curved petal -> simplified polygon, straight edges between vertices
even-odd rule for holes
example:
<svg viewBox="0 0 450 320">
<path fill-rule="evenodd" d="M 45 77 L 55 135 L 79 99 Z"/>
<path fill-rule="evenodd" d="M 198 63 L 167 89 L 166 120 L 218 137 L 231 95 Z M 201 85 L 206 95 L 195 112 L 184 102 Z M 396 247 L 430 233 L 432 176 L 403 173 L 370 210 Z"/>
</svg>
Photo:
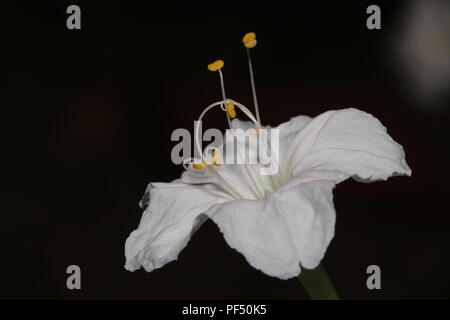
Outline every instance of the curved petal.
<svg viewBox="0 0 450 320">
<path fill-rule="evenodd" d="M 279 172 L 277 175 L 278 179 L 282 183 L 287 180 L 291 173 L 291 171 L 287 164 L 287 158 L 289 151 L 292 147 L 292 141 L 296 136 L 300 130 L 306 126 L 311 120 L 311 118 L 307 116 L 300 115 L 290 119 L 290 120 L 279 125 L 277 128 L 279 131 Z"/>
<path fill-rule="evenodd" d="M 177 180 L 171 183 L 152 183 L 147 190 L 149 197 L 144 197 L 140 205 L 148 204 L 142 216 L 138 229 L 132 232 L 126 241 L 125 248 L 126 263 L 125 268 L 130 271 L 134 271 L 142 267 L 148 272 L 161 267 L 167 263 L 177 259 L 179 253 L 187 244 L 191 236 L 206 218 L 203 213 L 215 204 L 223 203 L 231 199 L 213 185 L 206 185 L 192 186 L 178 182 Z"/>
<path fill-rule="evenodd" d="M 285 137 L 291 134 L 300 130 L 311 121 L 311 117 L 306 116 L 302 115 L 300 115 L 290 119 L 290 120 L 281 124 L 277 127 L 280 131 L 280 137 Z"/>
<path fill-rule="evenodd" d="M 308 181 L 316 179 L 328 179 L 339 182 L 351 176 L 366 182 L 386 179 L 391 176 L 398 175 L 411 175 L 411 171 L 406 162 L 403 148 L 388 135 L 386 129 L 378 120 L 368 113 L 351 108 L 335 111 L 328 111 L 318 116 L 312 120 L 300 130 L 291 134 L 285 139 L 290 149 L 285 157 L 286 165 L 290 174 L 290 178 L 298 178 L 303 181 Z"/>
<path fill-rule="evenodd" d="M 210 217 L 219 227 L 229 245 L 244 255 L 248 262 L 255 268 L 271 276 L 287 279 L 298 275 L 301 271 L 300 264 L 305 268 L 312 269 L 318 265 L 323 257 L 327 247 L 334 235 L 335 214 L 332 197 L 333 181 L 314 181 L 306 183 L 291 185 L 286 189 L 266 194 L 266 198 L 262 200 L 240 200 L 227 203 L 219 207 L 213 208 L 207 213 Z"/>
</svg>

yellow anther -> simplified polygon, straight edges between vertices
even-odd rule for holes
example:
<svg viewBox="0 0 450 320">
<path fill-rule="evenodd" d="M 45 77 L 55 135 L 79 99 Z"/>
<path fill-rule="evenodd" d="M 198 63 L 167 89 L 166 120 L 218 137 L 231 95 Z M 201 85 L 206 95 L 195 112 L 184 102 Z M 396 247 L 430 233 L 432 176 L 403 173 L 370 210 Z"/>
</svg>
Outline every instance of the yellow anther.
<svg viewBox="0 0 450 320">
<path fill-rule="evenodd" d="M 256 34 L 252 32 L 249 33 L 248 33 L 243 37 L 242 41 L 245 47 L 250 48 L 252 48 L 256 46 L 257 42 L 256 38 Z"/>
<path fill-rule="evenodd" d="M 194 169 L 199 170 L 205 169 L 204 168 L 202 164 L 193 163 L 195 164 L 192 165 Z"/>
<path fill-rule="evenodd" d="M 229 102 L 226 104 L 226 108 L 227 114 L 228 114 L 230 118 L 235 118 L 236 116 L 235 106 L 233 102 Z"/>
<path fill-rule="evenodd" d="M 256 34 L 252 32 L 248 32 L 250 33 L 245 34 L 245 36 L 244 36 L 242 41 L 244 42 L 242 43 L 245 43 L 256 39 Z"/>
<path fill-rule="evenodd" d="M 213 72 L 218 70 L 222 68 L 224 66 L 224 62 L 221 60 L 216 60 L 216 61 L 208 65 L 208 69 L 209 71 L 213 71 Z"/>
<path fill-rule="evenodd" d="M 220 166 L 221 164 L 221 157 L 220 153 L 216 152 L 215 151 L 212 155 L 213 162 L 215 166 Z"/>
<path fill-rule="evenodd" d="M 195 163 L 192 165 L 193 169 L 200 170 L 204 169 L 205 167 L 209 166 L 209 163 L 205 161 L 202 161 L 202 164 Z"/>
</svg>

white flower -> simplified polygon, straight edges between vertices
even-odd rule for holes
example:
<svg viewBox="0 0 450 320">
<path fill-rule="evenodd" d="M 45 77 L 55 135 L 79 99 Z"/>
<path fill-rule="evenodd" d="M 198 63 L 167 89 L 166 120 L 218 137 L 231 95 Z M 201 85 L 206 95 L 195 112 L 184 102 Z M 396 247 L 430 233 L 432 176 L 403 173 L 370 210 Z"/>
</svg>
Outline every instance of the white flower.
<svg viewBox="0 0 450 320">
<path fill-rule="evenodd" d="M 255 165 L 222 165 L 215 168 L 221 177 L 245 199 L 238 199 L 225 190 L 222 184 L 207 169 L 197 173 L 189 170 L 183 173 L 181 178 L 170 183 L 150 183 L 142 204 L 146 207 L 138 228 L 130 234 L 125 246 L 126 269 L 132 271 L 142 267 L 149 272 L 177 259 L 180 252 L 187 244 L 191 236 L 207 218 L 212 219 L 219 227 L 227 243 L 243 255 L 252 266 L 271 276 L 286 279 L 296 276 L 301 272 L 301 266 L 311 270 L 320 263 L 330 242 L 334 236 L 335 216 L 332 191 L 335 185 L 350 177 L 366 182 L 381 180 L 397 175 L 411 175 L 402 147 L 389 136 L 381 123 L 371 115 L 356 109 L 344 109 L 324 113 L 314 118 L 298 116 L 279 126 L 280 143 L 279 172 L 274 176 L 261 176 Z M 232 128 L 244 128 L 253 124 L 233 119 Z"/>
</svg>

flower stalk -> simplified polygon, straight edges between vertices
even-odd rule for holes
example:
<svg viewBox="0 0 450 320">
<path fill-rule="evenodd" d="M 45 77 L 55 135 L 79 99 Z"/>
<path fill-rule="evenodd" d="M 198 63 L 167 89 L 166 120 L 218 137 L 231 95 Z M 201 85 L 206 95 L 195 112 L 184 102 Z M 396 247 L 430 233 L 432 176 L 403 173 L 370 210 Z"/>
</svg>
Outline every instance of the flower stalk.
<svg viewBox="0 0 450 320">
<path fill-rule="evenodd" d="M 312 300 L 340 300 L 340 299 L 325 269 L 321 263 L 319 266 L 313 270 L 303 269 L 298 278 L 304 288 Z"/>
</svg>

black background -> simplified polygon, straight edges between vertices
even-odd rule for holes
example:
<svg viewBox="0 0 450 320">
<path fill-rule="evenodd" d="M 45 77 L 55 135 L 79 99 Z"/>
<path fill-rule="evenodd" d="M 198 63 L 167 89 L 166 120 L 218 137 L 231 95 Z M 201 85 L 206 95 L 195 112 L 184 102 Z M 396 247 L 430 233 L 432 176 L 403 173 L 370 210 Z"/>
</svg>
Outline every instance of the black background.
<svg viewBox="0 0 450 320">
<path fill-rule="evenodd" d="M 449 157 L 447 129 L 449 114 L 446 108 L 430 113 L 418 112 L 392 66 L 393 58 L 388 43 L 403 12 L 405 3 L 396 1 L 378 2 L 382 11 L 382 30 L 371 31 L 366 28 L 366 8 L 372 2 L 356 1 L 323 1 L 313 4 L 302 3 L 226 7 L 157 5 L 152 2 L 85 2 L 47 1 L 2 6 L 2 37 L 2 121 L 4 165 L 1 234 L 0 298 L 126 299 L 130 298 L 195 299 L 302 299 L 308 297 L 296 279 L 285 281 L 269 277 L 249 266 L 243 256 L 228 247 L 214 223 L 208 222 L 196 233 L 177 261 L 151 273 L 140 271 L 132 273 L 124 269 L 124 243 L 128 235 L 138 224 L 141 214 L 138 203 L 149 181 L 173 181 L 183 170 L 172 163 L 170 135 L 175 128 L 192 128 L 194 120 L 205 106 L 220 99 L 217 75 L 207 71 L 206 65 L 219 57 L 225 61 L 224 72 L 228 96 L 251 107 L 251 92 L 245 53 L 240 40 L 247 31 L 257 33 L 258 45 L 252 52 L 262 120 L 264 124 L 276 125 L 298 114 L 315 116 L 329 109 L 356 107 L 373 114 L 387 127 L 390 135 L 404 147 L 413 177 L 397 177 L 381 183 L 361 184 L 349 180 L 338 186 L 334 191 L 337 216 L 336 235 L 327 252 L 324 263 L 341 297 L 347 299 L 449 298 L 450 276 L 449 240 L 448 167 Z M 66 7 L 71 4 L 79 4 L 82 11 L 82 30 L 71 31 L 66 28 Z M 366 267 L 372 264 L 380 265 L 382 272 L 382 290 L 369 291 L 366 287 Z M 82 272 L 82 291 L 66 289 L 66 267 L 72 264 L 80 265 Z M 208 117 L 203 127 L 226 128 L 221 112 Z"/>
</svg>

